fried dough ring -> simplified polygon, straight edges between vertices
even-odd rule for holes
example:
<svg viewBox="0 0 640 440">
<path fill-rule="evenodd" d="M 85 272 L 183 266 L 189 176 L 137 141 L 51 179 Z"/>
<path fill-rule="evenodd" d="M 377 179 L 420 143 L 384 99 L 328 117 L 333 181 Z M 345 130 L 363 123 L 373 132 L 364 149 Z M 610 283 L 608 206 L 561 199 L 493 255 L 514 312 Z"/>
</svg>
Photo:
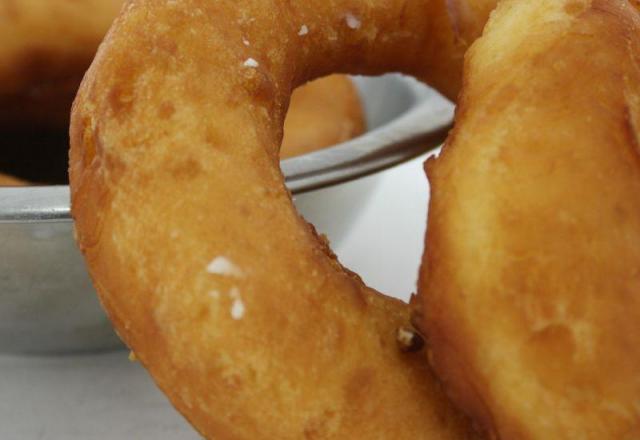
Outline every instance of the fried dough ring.
<svg viewBox="0 0 640 440">
<path fill-rule="evenodd" d="M 307 153 L 351 139 L 361 134 L 365 128 L 364 109 L 355 86 L 349 78 L 343 75 L 334 75 L 316 80 L 297 89 L 293 92 L 289 109 L 287 113 L 281 150 L 281 157 L 286 158 Z M 0 174 L 0 186 L 21 184 L 26 185 L 30 182 L 55 183 L 66 183 L 66 167 L 62 167 L 61 161 L 66 160 L 66 155 L 62 150 L 67 148 L 68 142 L 63 131 L 35 130 L 38 121 L 30 121 L 30 127 L 19 127 L 15 129 L 0 130 L 5 138 L 5 142 L 12 150 L 4 152 L 5 164 L 1 171 L 21 177 Z M 57 108 L 58 113 L 53 113 L 54 118 L 67 111 L 62 108 Z M 0 127 L 7 125 L 5 121 L 0 121 Z M 63 100 L 60 105 L 66 105 Z M 66 104 L 70 107 L 70 100 Z"/>
<path fill-rule="evenodd" d="M 83 0 L 75 2 L 66 2 L 46 0 L 0 0 L 0 126 L 15 128 L 16 124 L 32 127 L 67 128 L 71 104 L 81 80 L 109 26 L 123 4 L 123 0 Z M 318 80 L 295 91 L 292 98 L 291 111 L 285 123 L 285 135 L 281 152 L 283 157 L 295 156 L 347 140 L 361 134 L 364 129 L 364 116 L 357 93 L 351 81 L 344 77 L 336 75 L 330 78 Z"/>
<path fill-rule="evenodd" d="M 500 4 L 484 34 L 467 54 L 464 87 L 454 129 L 441 156 L 426 166 L 432 190 L 425 253 L 421 274 L 422 322 L 436 369 L 455 401 L 497 439 L 640 439 L 640 17 L 630 4 L 621 0 L 507 1 Z"/>
<path fill-rule="evenodd" d="M 123 0 L 82 0 L 74 2 L 43 0 L 0 0 L 0 130 L 9 130 L 15 137 L 23 130 L 52 130 L 50 141 L 45 132 L 41 138 L 52 144 L 60 144 L 62 137 L 56 135 L 58 129 L 62 133 L 67 130 L 71 105 L 83 76 L 108 28 L 123 4 Z M 281 152 L 285 158 L 312 151 L 350 139 L 362 133 L 365 127 L 363 108 L 352 81 L 341 75 L 323 78 L 294 90 L 290 108 L 285 124 L 285 135 Z M 28 184 L 25 180 L 8 176 L 0 179 L 0 185 Z"/>
<path fill-rule="evenodd" d="M 443 396 L 422 355 L 401 355 L 394 340 L 396 328 L 408 319 L 408 306 L 370 290 L 354 275 L 342 268 L 325 244 L 296 213 L 278 166 L 278 150 L 288 98 L 294 86 L 331 72 L 374 73 L 399 70 L 421 77 L 452 97 L 459 88 L 463 47 L 456 44 L 444 3 L 430 0 L 329 1 L 133 0 L 116 21 L 85 78 L 74 106 L 71 128 L 70 179 L 78 242 L 102 301 L 118 331 L 181 413 L 206 437 L 237 439 L 310 439 L 341 438 L 456 439 L 469 437 L 468 426 Z"/>
<path fill-rule="evenodd" d="M 32 0 L 0 0 L 0 125 L 11 126 L 22 124 L 39 126 L 62 127 L 68 125 L 70 104 L 81 80 L 110 24 L 123 4 L 123 0 L 92 0 L 70 1 Z"/>
<path fill-rule="evenodd" d="M 0 186 L 23 186 L 28 184 L 26 182 L 22 180 L 9 175 L 3 174 L 0 173 Z"/>
</svg>

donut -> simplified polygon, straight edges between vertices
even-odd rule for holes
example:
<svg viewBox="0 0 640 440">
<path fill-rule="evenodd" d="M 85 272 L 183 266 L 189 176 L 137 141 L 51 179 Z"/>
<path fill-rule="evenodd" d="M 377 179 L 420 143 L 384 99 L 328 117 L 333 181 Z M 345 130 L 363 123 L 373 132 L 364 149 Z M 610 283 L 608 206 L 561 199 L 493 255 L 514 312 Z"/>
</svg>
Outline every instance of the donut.
<svg viewBox="0 0 640 440">
<path fill-rule="evenodd" d="M 449 402 L 429 368 L 424 351 L 398 349 L 396 331 L 409 320 L 409 306 L 367 288 L 356 275 L 342 267 L 326 243 L 296 212 L 279 167 L 279 149 L 288 99 L 295 86 L 336 71 L 367 75 L 399 70 L 417 76 L 453 98 L 461 86 L 464 45 L 455 37 L 445 2 L 428 0 L 341 1 L 212 0 L 131 0 L 110 29 L 76 97 L 71 119 L 70 185 L 77 240 L 104 308 L 121 336 L 173 404 L 206 438 L 253 439 L 401 438 L 412 439 L 449 439 L 474 438 L 469 422 Z"/>
<path fill-rule="evenodd" d="M 294 90 L 285 122 L 283 143 L 281 149 L 281 158 L 288 158 L 318 150 L 353 138 L 361 134 L 365 129 L 364 109 L 354 84 L 348 77 L 341 75 L 335 75 L 319 79 Z M 20 181 L 24 184 L 28 182 L 41 182 L 49 184 L 66 184 L 68 180 L 67 173 L 67 163 L 68 137 L 65 132 L 54 128 L 38 127 L 35 119 L 30 127 L 19 126 L 12 128 L 6 127 L 0 130 L 7 146 L 3 154 L 2 167 L 0 169 L 13 184 Z M 7 185 L 7 180 L 0 177 L 0 185 Z M 64 112 L 62 108 L 57 108 L 59 114 Z M 0 128 L 4 124 L 0 120 Z"/>
<path fill-rule="evenodd" d="M 54 152 L 60 146 L 67 148 L 68 140 L 60 134 L 68 130 L 70 108 L 81 80 L 110 24 L 123 4 L 123 0 L 83 0 L 75 2 L 65 2 L 45 0 L 0 0 L 0 129 L 14 149 L 6 163 L 23 162 L 28 150 L 39 150 L 36 146 L 49 144 Z M 283 141 L 282 156 L 286 158 L 323 148 L 352 138 L 362 133 L 365 127 L 362 105 L 352 82 L 344 76 L 336 75 L 330 78 L 317 80 L 294 91 L 285 126 L 286 135 Z M 38 165 L 21 177 L 27 180 L 37 179 L 62 184 L 66 179 L 61 172 L 53 171 L 41 175 L 34 175 L 42 167 Z M 11 173 L 17 170 L 5 165 L 0 171 Z M 46 161 L 34 151 L 38 160 Z M 17 171 L 24 172 L 22 164 Z"/>
<path fill-rule="evenodd" d="M 280 158 L 288 158 L 325 148 L 353 138 L 363 133 L 365 129 L 365 117 L 357 90 L 349 78 L 341 75 L 332 75 L 304 85 L 295 90 L 291 97 L 290 110 L 287 114 L 284 125 L 284 135 L 280 152 Z"/>
<path fill-rule="evenodd" d="M 351 139 L 361 134 L 365 129 L 364 110 L 354 84 L 348 77 L 341 75 L 334 75 L 316 80 L 297 89 L 293 92 L 289 109 L 285 120 L 284 135 L 281 150 L 281 158 L 287 158 L 307 153 Z M 40 127 L 17 127 L 12 129 L 8 128 L 1 130 L 6 143 L 11 147 L 5 149 L 3 155 L 3 163 L 1 171 L 7 174 L 5 179 L 0 176 L 0 185 L 7 185 L 10 179 L 10 183 L 35 181 L 53 184 L 65 184 L 67 180 L 66 161 L 68 146 L 68 136 L 62 131 Z M 8 176 L 8 174 L 19 175 L 20 179 Z M 58 109 L 61 114 L 63 109 Z"/>
<path fill-rule="evenodd" d="M 15 129 L 16 124 L 20 126 L 67 130 L 70 109 L 81 80 L 110 24 L 123 4 L 123 0 L 84 0 L 73 2 L 42 0 L 0 0 L 0 97 L 0 127 Z M 364 131 L 364 118 L 357 92 L 349 79 L 338 75 L 303 86 L 294 92 L 291 105 L 292 109 L 285 123 L 285 136 L 282 151 L 283 157 L 290 157 L 351 139 Z"/>
<path fill-rule="evenodd" d="M 482 36 L 468 51 L 455 126 L 440 157 L 427 163 L 431 192 L 425 252 L 420 275 L 417 324 L 425 335 L 433 364 L 452 399 L 482 427 L 491 439 L 640 439 L 640 15 L 631 3 L 621 0 L 583 0 L 539 1 L 505 0 L 499 4 Z"/>
<path fill-rule="evenodd" d="M 123 0 L 92 0 L 70 1 L 32 0 L 0 0 L 0 125 L 12 128 L 16 124 L 57 127 L 68 125 L 70 105 L 84 72 L 91 62 L 98 46 L 113 19 L 123 4 Z"/>
<path fill-rule="evenodd" d="M 0 186 L 23 186 L 27 184 L 26 182 L 22 180 L 12 176 L 0 173 Z"/>
</svg>

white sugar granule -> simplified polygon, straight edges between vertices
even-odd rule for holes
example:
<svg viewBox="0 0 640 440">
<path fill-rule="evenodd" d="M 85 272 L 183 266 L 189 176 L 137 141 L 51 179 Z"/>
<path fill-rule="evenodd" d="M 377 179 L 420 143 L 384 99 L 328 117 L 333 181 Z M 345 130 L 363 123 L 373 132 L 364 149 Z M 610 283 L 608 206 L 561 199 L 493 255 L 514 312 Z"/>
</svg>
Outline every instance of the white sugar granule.
<svg viewBox="0 0 640 440">
<path fill-rule="evenodd" d="M 351 13 L 347 13 L 345 17 L 346 22 L 348 27 L 352 29 L 356 29 L 360 28 L 361 24 L 361 20 L 357 17 Z"/>
<path fill-rule="evenodd" d="M 238 277 L 244 276 L 242 270 L 229 259 L 223 256 L 218 256 L 212 260 L 209 264 L 206 269 L 208 273 L 218 275 Z"/>
<path fill-rule="evenodd" d="M 249 59 L 245 60 L 243 65 L 246 67 L 248 67 L 255 68 L 259 66 L 259 63 L 253 58 L 247 58 Z"/>
<path fill-rule="evenodd" d="M 238 320 L 242 319 L 245 313 L 245 306 L 243 302 L 238 289 L 233 287 L 229 294 L 233 301 L 230 312 L 231 316 L 234 320 Z"/>
</svg>

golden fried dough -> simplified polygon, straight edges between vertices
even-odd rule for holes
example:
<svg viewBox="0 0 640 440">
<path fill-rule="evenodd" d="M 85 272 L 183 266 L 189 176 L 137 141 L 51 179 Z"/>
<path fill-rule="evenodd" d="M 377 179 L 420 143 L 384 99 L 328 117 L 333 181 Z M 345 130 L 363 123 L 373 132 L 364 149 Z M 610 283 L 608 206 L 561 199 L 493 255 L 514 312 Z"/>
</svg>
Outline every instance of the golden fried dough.
<svg viewBox="0 0 640 440">
<path fill-rule="evenodd" d="M 281 158 L 286 158 L 310 152 L 346 141 L 363 133 L 365 126 L 364 114 L 358 93 L 353 83 L 349 78 L 339 75 L 333 75 L 328 77 L 309 83 L 295 90 L 291 98 L 290 109 L 285 119 L 283 140 L 280 152 Z"/>
<path fill-rule="evenodd" d="M 421 272 L 422 323 L 437 371 L 454 400 L 496 439 L 640 439 L 640 17 L 624 0 L 506 0 L 501 3 L 480 40 L 469 50 L 455 128 L 441 156 L 426 167 L 432 187 L 425 255 Z"/>
<path fill-rule="evenodd" d="M 35 130 L 47 130 L 52 132 L 50 143 L 53 147 L 67 140 L 55 135 L 55 130 L 67 132 L 71 104 L 81 80 L 110 24 L 123 4 L 123 0 L 79 0 L 74 2 L 54 0 L 0 0 L 0 131 L 10 131 L 14 137 L 24 131 L 25 135 Z M 330 78 L 317 80 L 294 91 L 285 127 L 282 155 L 288 157 L 308 152 L 350 139 L 362 133 L 365 127 L 362 105 L 352 82 L 344 76 L 336 75 Z M 12 148 L 22 148 L 11 139 Z M 8 185 L 7 181 L 0 178 L 0 185 Z M 47 159 L 35 156 L 34 161 Z"/>
<path fill-rule="evenodd" d="M 179 411 L 206 437 L 232 439 L 468 439 L 469 425 L 443 396 L 421 353 L 402 354 L 395 343 L 396 329 L 408 319 L 408 306 L 365 287 L 357 276 L 343 269 L 326 245 L 295 211 L 277 163 L 285 110 L 293 87 L 336 70 L 370 75 L 398 69 L 422 77 L 452 97 L 458 92 L 463 48 L 455 39 L 444 2 L 428 0 L 314 0 L 310 1 L 236 0 L 133 0 L 116 21 L 83 82 L 72 113 L 70 172 L 73 210 L 79 244 L 103 304 L 119 333 Z"/>
<path fill-rule="evenodd" d="M 26 182 L 22 180 L 9 175 L 3 174 L 0 173 L 0 186 L 21 186 L 26 185 Z"/>
<path fill-rule="evenodd" d="M 365 129 L 364 110 L 354 84 L 349 78 L 343 75 L 333 75 L 314 81 L 294 90 L 285 121 L 283 143 L 281 149 L 281 158 L 286 158 L 307 153 L 348 140 L 361 134 Z M 18 183 L 27 184 L 28 177 L 19 173 L 27 173 L 43 182 L 65 183 L 66 179 L 66 168 L 56 167 L 57 163 L 51 163 L 51 159 L 68 147 L 68 142 L 63 132 L 47 131 L 34 133 L 31 127 L 11 131 L 7 130 L 2 132 L 6 142 L 14 149 L 11 154 L 5 154 L 6 163 L 22 162 L 21 168 L 13 170 L 24 179 L 20 179 L 10 176 L 0 174 L 0 186 Z M 48 147 L 46 156 L 38 146 Z M 3 171 L 8 172 L 11 167 L 5 167 Z M 49 173 L 40 174 L 43 169 Z"/>
<path fill-rule="evenodd" d="M 123 4 L 123 0 L 83 0 L 72 2 L 55 0 L 0 0 L 0 127 L 13 127 L 17 124 L 32 127 L 66 127 L 72 102 L 81 80 L 110 24 Z M 285 124 L 287 134 L 282 149 L 283 158 L 311 151 L 350 139 L 364 131 L 364 118 L 356 90 L 347 78 L 338 75 L 303 86 L 294 92 L 291 104 L 292 111 Z"/>
<path fill-rule="evenodd" d="M 68 124 L 70 105 L 84 72 L 91 61 L 98 45 L 123 2 L 122 0 L 90 0 L 72 1 L 50 0 L 0 0 L 0 125 L 12 127 L 16 124 L 59 127 Z"/>
</svg>

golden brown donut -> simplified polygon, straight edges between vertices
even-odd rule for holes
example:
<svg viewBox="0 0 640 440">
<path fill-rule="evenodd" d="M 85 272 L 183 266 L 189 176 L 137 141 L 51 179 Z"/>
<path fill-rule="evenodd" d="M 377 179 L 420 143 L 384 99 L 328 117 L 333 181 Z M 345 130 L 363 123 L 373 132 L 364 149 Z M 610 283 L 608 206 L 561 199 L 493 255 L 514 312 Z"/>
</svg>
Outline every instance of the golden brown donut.
<svg viewBox="0 0 640 440">
<path fill-rule="evenodd" d="M 73 2 L 56 0 L 0 0 L 0 127 L 13 127 L 17 124 L 32 127 L 67 128 L 72 101 L 82 78 L 110 24 L 123 4 L 123 0 L 82 0 Z M 285 124 L 287 133 L 282 150 L 283 157 L 288 157 L 341 142 L 361 134 L 364 129 L 364 119 L 357 93 L 349 80 L 339 75 L 304 86 L 293 95 L 291 106 L 292 111 Z"/>
<path fill-rule="evenodd" d="M 133 0 L 116 20 L 83 82 L 72 112 L 70 170 L 73 212 L 79 244 L 102 302 L 117 330 L 180 412 L 206 437 L 232 439 L 469 439 L 469 426 L 444 397 L 422 354 L 401 354 L 395 343 L 395 330 L 409 318 L 408 306 L 365 287 L 358 277 L 343 268 L 314 230 L 296 213 L 277 164 L 284 117 L 291 90 L 306 81 L 338 70 L 370 74 L 398 70 L 417 75 L 453 97 L 460 86 L 463 47 L 455 39 L 444 2 L 431 0 L 312 0 L 283 2 L 274 0 Z"/>
<path fill-rule="evenodd" d="M 68 123 L 70 105 L 84 72 L 91 61 L 98 45 L 123 2 L 122 0 L 90 0 L 72 1 L 50 0 L 0 0 L 0 124 L 11 127 L 17 124 L 60 127 Z"/>
<path fill-rule="evenodd" d="M 363 133 L 365 126 L 364 112 L 356 89 L 350 78 L 340 75 L 332 75 L 304 85 L 294 91 L 284 125 L 284 135 L 280 152 L 281 158 L 286 158 L 310 152 L 346 141 Z"/>
<path fill-rule="evenodd" d="M 71 105 L 81 80 L 110 24 L 123 4 L 123 0 L 79 0 L 75 2 L 44 0 L 0 0 L 0 128 L 5 136 L 10 132 L 8 141 L 16 150 L 34 141 L 33 129 L 44 132 L 36 138 L 39 143 L 50 143 L 52 151 L 64 141 L 64 149 L 68 142 L 55 131 L 67 132 Z M 285 158 L 338 143 L 361 134 L 364 129 L 363 109 L 354 86 L 346 77 L 337 75 L 330 78 L 317 80 L 294 91 L 286 123 L 282 151 Z M 37 176 L 42 182 L 62 174 L 52 171 L 49 175 Z M 35 154 L 34 161 L 48 160 Z M 4 167 L 3 172 L 11 171 Z"/>
<path fill-rule="evenodd" d="M 640 16 L 625 0 L 568 0 L 540 1 L 506 0 L 501 3 L 480 40 L 469 50 L 455 127 L 440 158 L 426 164 L 432 191 L 424 259 L 419 283 L 422 300 L 422 323 L 437 371 L 455 401 L 495 439 L 640 439 Z"/>
<path fill-rule="evenodd" d="M 348 140 L 362 133 L 365 125 L 363 107 L 354 84 L 348 77 L 341 75 L 334 75 L 319 79 L 294 90 L 285 123 L 283 144 L 281 148 L 281 157 L 285 158 L 310 152 Z M 60 184 L 66 182 L 66 168 L 62 163 L 68 155 L 63 151 L 68 148 L 68 139 L 65 133 L 33 126 L 38 121 L 32 121 L 32 127 L 27 127 L 1 130 L 6 143 L 10 148 L 3 153 L 4 165 L 2 171 L 21 176 L 21 179 L 11 178 L 13 183 L 19 180 L 24 184 L 32 180 Z M 7 184 L 0 176 L 0 185 Z M 64 111 L 58 108 L 59 113 Z"/>
<path fill-rule="evenodd" d="M 0 186 L 23 186 L 27 184 L 24 180 L 8 175 L 0 173 Z"/>
</svg>

